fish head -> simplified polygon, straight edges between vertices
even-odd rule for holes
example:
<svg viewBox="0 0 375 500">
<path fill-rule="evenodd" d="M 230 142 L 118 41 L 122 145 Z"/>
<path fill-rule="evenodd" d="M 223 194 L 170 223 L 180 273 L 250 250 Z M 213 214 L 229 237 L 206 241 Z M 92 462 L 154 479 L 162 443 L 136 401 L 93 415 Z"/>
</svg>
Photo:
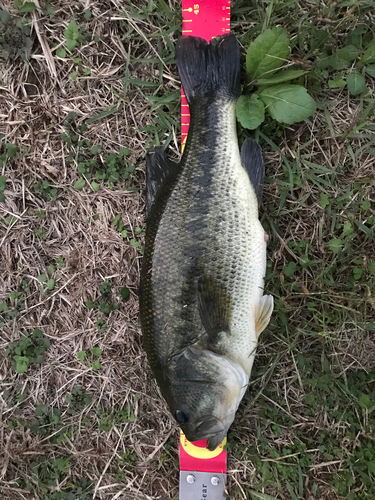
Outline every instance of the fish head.
<svg viewBox="0 0 375 500">
<path fill-rule="evenodd" d="M 217 354 L 207 350 L 190 347 L 171 359 L 168 368 L 168 385 L 167 390 L 163 391 L 172 413 L 189 441 L 208 439 L 207 448 L 213 450 L 221 443 L 234 419 L 237 408 L 246 390 L 249 378 L 244 369 L 237 363 L 225 356 Z"/>
</svg>

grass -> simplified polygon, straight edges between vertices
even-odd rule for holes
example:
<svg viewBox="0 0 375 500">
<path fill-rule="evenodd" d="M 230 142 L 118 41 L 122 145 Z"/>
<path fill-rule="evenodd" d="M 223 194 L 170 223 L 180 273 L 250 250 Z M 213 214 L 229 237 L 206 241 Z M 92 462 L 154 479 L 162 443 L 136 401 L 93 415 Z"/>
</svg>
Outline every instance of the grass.
<svg viewBox="0 0 375 500">
<path fill-rule="evenodd" d="M 9 31 L 0 25 L 0 57 L 8 50 L 1 77 L 0 216 L 0 322 L 1 326 L 0 355 L 0 495 L 2 499 L 178 499 L 178 431 L 155 384 L 142 347 L 138 316 L 137 292 L 144 240 L 144 154 L 147 147 L 167 143 L 171 157 L 179 158 L 180 84 L 174 63 L 174 42 L 181 31 L 181 14 L 179 2 L 91 2 L 85 6 L 63 1 L 39 4 L 32 12 L 27 2 L 4 3 L 12 18 Z M 232 7 L 232 28 L 242 45 L 243 61 L 250 42 L 265 29 L 281 25 L 290 37 L 292 49 L 288 62 L 307 72 L 303 84 L 318 103 L 318 110 L 311 119 L 284 128 L 269 117 L 252 133 L 239 127 L 239 137 L 254 136 L 262 145 L 267 168 L 262 221 L 270 236 L 266 288 L 275 298 L 275 314 L 261 341 L 249 389 L 229 433 L 228 492 L 230 500 L 374 499 L 375 330 L 374 159 L 374 79 L 365 73 L 366 91 L 354 96 L 341 83 L 352 72 L 361 71 L 360 58 L 372 40 L 375 2 L 362 0 L 355 2 L 250 2 L 238 0 Z M 358 45 L 358 58 L 345 65 L 336 53 L 349 43 Z M 243 71 L 244 92 L 253 91 Z M 18 45 L 8 48 L 13 38 Z"/>
</svg>

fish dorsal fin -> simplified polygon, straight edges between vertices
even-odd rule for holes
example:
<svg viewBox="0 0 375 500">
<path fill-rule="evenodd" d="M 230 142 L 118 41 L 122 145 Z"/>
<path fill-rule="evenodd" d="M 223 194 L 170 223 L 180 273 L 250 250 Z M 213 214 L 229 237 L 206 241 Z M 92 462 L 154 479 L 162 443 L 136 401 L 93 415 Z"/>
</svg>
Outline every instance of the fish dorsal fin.
<svg viewBox="0 0 375 500">
<path fill-rule="evenodd" d="M 244 142 L 241 149 L 241 161 L 243 166 L 247 172 L 251 183 L 255 191 L 258 202 L 258 206 L 260 206 L 262 202 L 263 187 L 264 177 L 265 173 L 261 147 L 256 141 L 248 137 Z"/>
<path fill-rule="evenodd" d="M 212 278 L 202 277 L 198 279 L 197 287 L 198 299 L 198 309 L 202 323 L 210 339 L 214 340 L 220 332 L 230 332 L 230 328 L 232 315 L 232 300 L 227 290 L 217 281 Z"/>
<path fill-rule="evenodd" d="M 146 218 L 148 217 L 152 205 L 155 199 L 157 193 L 169 175 L 178 165 L 166 158 L 164 147 L 157 147 L 148 151 L 146 155 Z"/>
<path fill-rule="evenodd" d="M 261 333 L 267 326 L 270 320 L 273 311 L 274 305 L 274 301 L 273 296 L 269 295 L 263 295 L 255 311 L 255 331 L 258 338 Z"/>
</svg>

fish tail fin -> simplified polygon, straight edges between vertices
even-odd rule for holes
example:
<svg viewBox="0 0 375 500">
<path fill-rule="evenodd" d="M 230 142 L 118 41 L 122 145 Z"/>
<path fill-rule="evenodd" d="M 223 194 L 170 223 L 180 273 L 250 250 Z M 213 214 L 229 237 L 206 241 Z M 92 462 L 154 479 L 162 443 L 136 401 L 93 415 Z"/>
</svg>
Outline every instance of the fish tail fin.
<svg viewBox="0 0 375 500">
<path fill-rule="evenodd" d="M 202 38 L 191 36 L 183 36 L 179 38 L 176 44 L 176 61 L 182 84 L 188 103 L 191 104 L 194 99 L 200 97 L 223 98 L 237 100 L 240 95 L 240 50 L 236 37 L 232 34 L 226 34 L 213 38 L 209 43 Z"/>
</svg>

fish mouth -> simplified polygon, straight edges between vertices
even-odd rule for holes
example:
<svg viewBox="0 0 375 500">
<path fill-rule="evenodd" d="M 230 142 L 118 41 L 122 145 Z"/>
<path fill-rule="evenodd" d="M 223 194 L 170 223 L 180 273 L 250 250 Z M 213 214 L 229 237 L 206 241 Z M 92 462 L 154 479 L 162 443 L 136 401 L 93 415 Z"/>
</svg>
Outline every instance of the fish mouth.
<svg viewBox="0 0 375 500">
<path fill-rule="evenodd" d="M 212 451 L 221 443 L 224 438 L 226 434 L 226 429 L 224 425 L 221 420 L 213 416 L 209 416 L 204 418 L 197 422 L 194 434 L 193 441 L 199 441 L 197 440 L 208 439 L 206 447 Z"/>
<path fill-rule="evenodd" d="M 224 425 L 221 420 L 215 417 L 211 416 L 203 419 L 197 422 L 196 429 L 197 434 L 205 434 L 206 438 L 210 437 L 211 435 L 215 435 L 220 432 L 224 431 Z"/>
<path fill-rule="evenodd" d="M 226 433 L 225 431 L 219 433 L 214 436 L 209 438 L 207 442 L 206 448 L 211 451 L 214 451 L 222 442 L 225 437 Z"/>
<path fill-rule="evenodd" d="M 199 432 L 204 432 L 204 438 L 207 438 L 206 448 L 211 451 L 215 450 L 220 444 L 223 440 L 226 434 L 226 429 L 224 425 L 221 420 L 215 417 L 209 417 L 198 423 L 197 430 Z"/>
</svg>

